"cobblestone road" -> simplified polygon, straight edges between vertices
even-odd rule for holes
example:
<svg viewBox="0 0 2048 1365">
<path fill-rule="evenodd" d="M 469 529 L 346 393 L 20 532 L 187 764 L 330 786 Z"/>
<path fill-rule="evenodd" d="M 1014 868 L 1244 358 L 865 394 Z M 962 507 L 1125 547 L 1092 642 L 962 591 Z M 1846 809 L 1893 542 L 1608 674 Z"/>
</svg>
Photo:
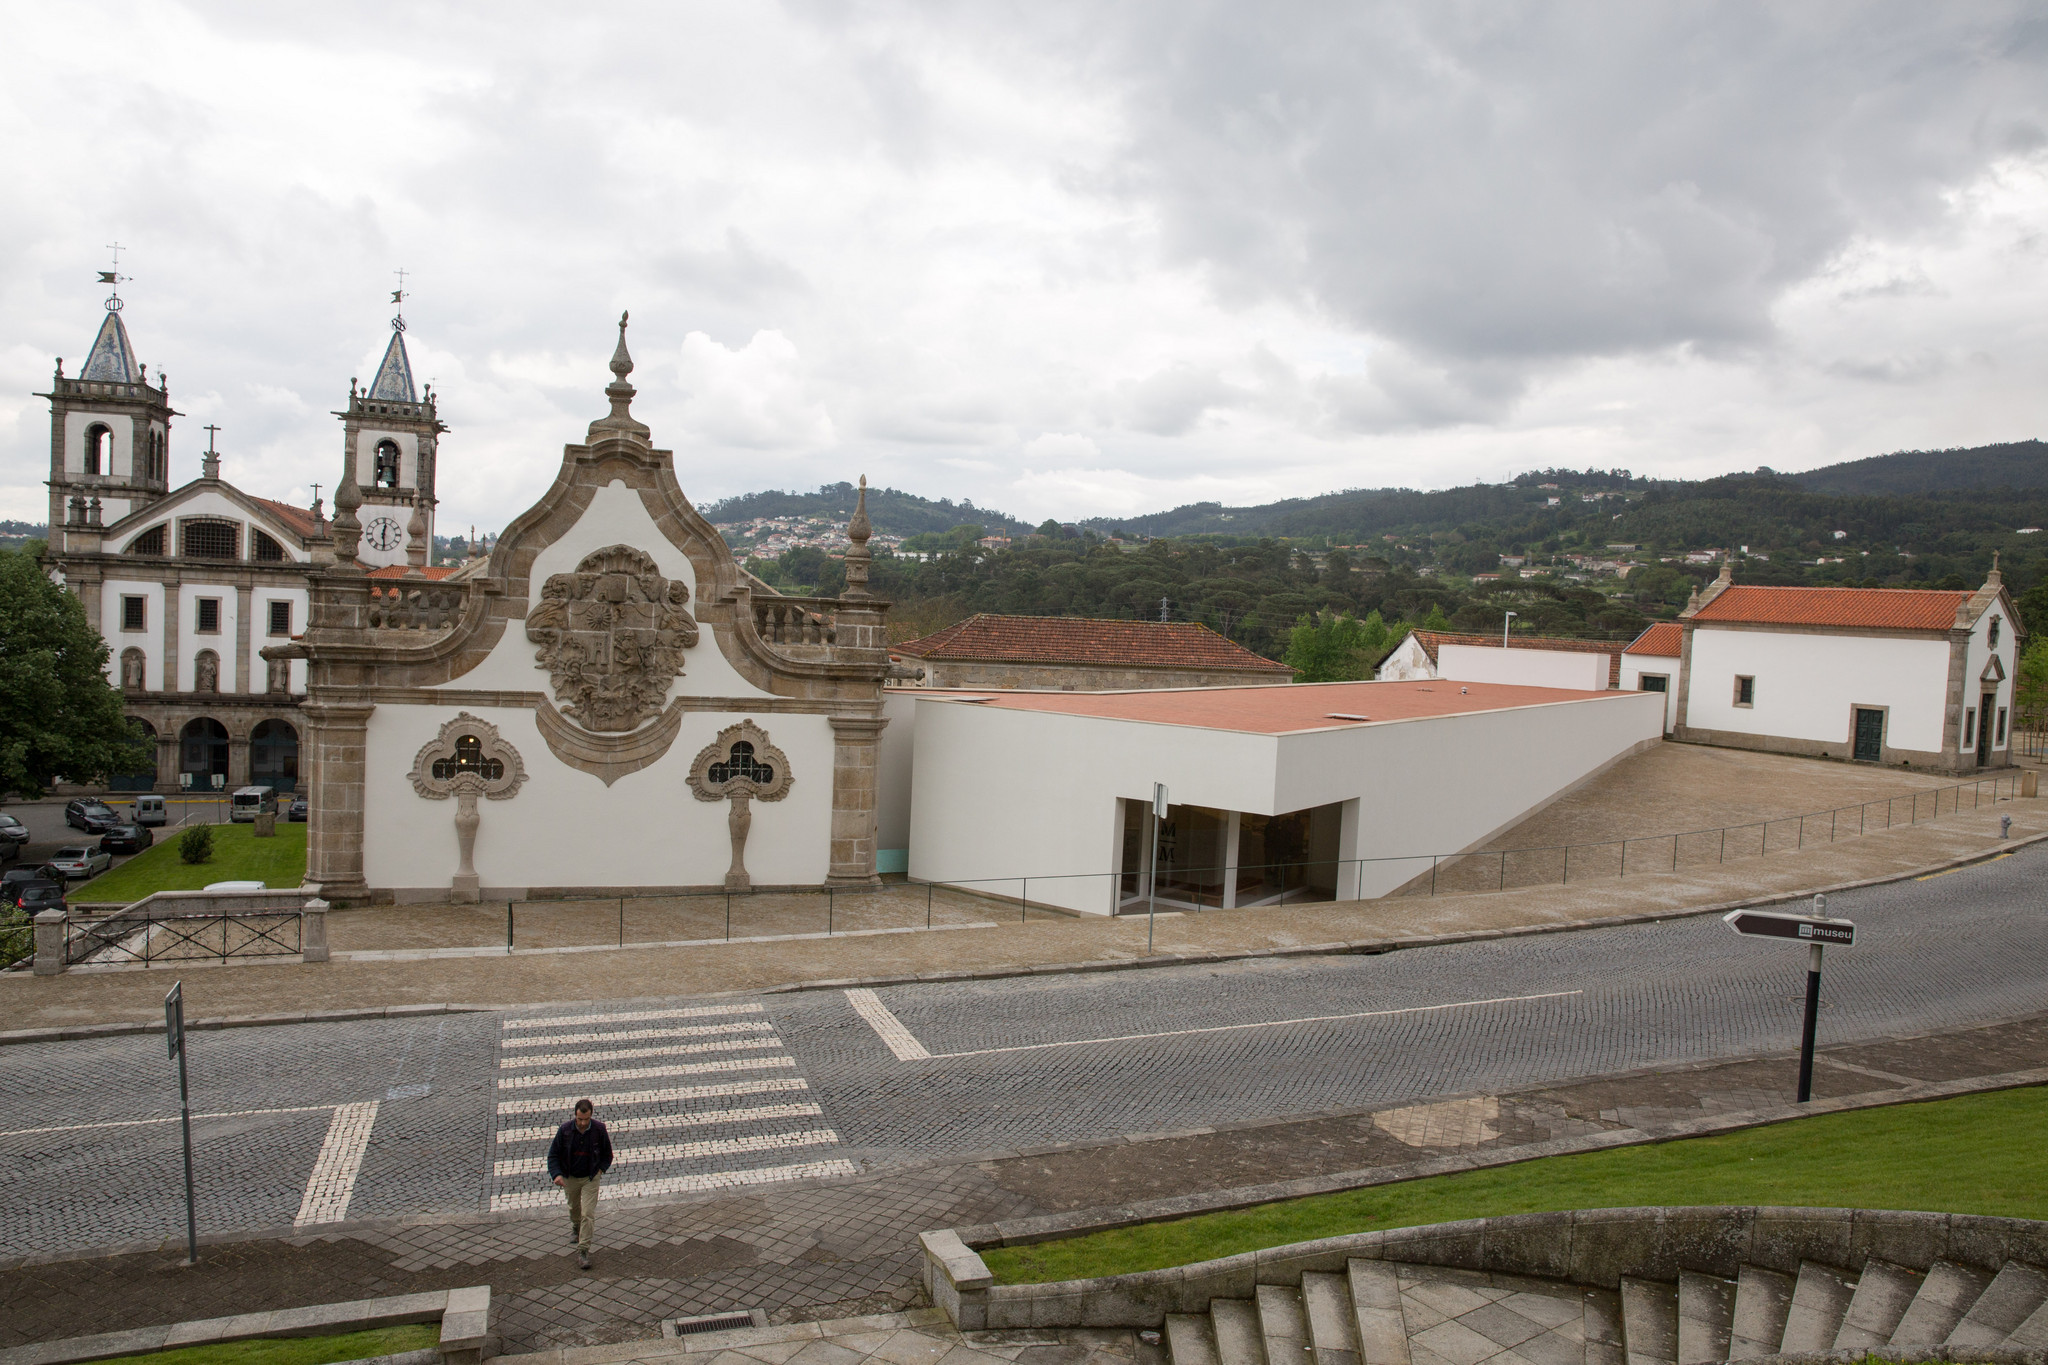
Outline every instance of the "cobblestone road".
<svg viewBox="0 0 2048 1365">
<path fill-rule="evenodd" d="M 1386 954 L 773 996 L 742 1002 L 658 1002 L 194 1034 L 191 1056 L 202 1232 L 546 1205 L 554 1197 L 539 1163 L 551 1125 L 574 1096 L 592 1093 L 615 1130 L 614 1197 L 719 1190 L 994 1149 L 1488 1092 L 1657 1065 L 1778 1051 L 1795 1043 L 1805 955 L 1794 946 L 1740 940 L 1713 918 Z M 0 1048 L 0 1174 L 27 1197 L 0 1203 L 0 1251 L 21 1254 L 161 1238 L 182 1225 L 175 1075 L 159 1036 Z M 1988 865 L 1837 897 L 1831 909 L 1859 921 L 1859 945 L 1829 954 L 1822 1022 L 1825 1043 L 1952 1027 L 2039 1011 L 2048 995 L 2048 920 L 2039 890 L 2048 852 L 2026 851 Z"/>
</svg>

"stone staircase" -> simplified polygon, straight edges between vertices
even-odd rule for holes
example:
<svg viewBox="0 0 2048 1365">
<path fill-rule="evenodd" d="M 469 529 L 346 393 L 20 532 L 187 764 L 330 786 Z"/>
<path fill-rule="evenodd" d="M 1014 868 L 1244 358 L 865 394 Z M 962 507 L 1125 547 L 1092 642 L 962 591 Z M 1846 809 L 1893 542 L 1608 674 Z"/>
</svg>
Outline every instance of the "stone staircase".
<svg viewBox="0 0 2048 1365">
<path fill-rule="evenodd" d="M 1975 1350 L 2048 1351 L 2048 1272 L 2011 1261 L 1995 1274 L 1939 1259 L 1923 1272 L 1871 1258 L 1856 1272 L 1808 1260 L 1792 1275 L 1743 1264 L 1734 1280 L 1683 1271 L 1675 1282 L 1623 1277 L 1618 1293 L 1563 1281 L 1353 1258 L 1343 1273 L 1304 1271 L 1299 1287 L 1259 1284 L 1253 1298 L 1213 1298 L 1206 1313 L 1167 1314 L 1164 1337 L 1173 1365 L 1642 1365 L 1705 1365 L 1793 1354 L 1943 1349 L 1958 1359 Z"/>
</svg>

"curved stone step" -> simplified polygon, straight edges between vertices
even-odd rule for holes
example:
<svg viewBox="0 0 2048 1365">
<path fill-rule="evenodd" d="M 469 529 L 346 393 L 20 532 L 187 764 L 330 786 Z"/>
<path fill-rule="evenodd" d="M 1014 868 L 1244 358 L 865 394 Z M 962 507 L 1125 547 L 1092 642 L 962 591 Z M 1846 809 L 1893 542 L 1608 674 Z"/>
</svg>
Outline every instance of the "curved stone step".
<svg viewBox="0 0 2048 1365">
<path fill-rule="evenodd" d="M 1165 1342 L 1172 1365 L 1221 1365 L 1208 1316 L 1197 1314 L 1167 1314 L 1165 1320 Z"/>
<path fill-rule="evenodd" d="M 1388 1262 L 1353 1259 L 1347 1263 L 1347 1277 L 1354 1318 L 1354 1326 L 1364 1365 L 1411 1365 L 1407 1331 L 1402 1312 L 1397 1269 Z"/>
<path fill-rule="evenodd" d="M 1833 1350 L 1866 1350 L 1887 1345 L 1922 1284 L 1924 1277 L 1918 1272 L 1873 1258 L 1865 1263 L 1843 1322 L 1833 1342 Z"/>
<path fill-rule="evenodd" d="M 1302 1298 L 1308 1329 L 1308 1342 L 1314 1365 L 1360 1365 L 1360 1354 L 1345 1275 L 1325 1272 L 1303 1272 Z"/>
<path fill-rule="evenodd" d="M 1728 1360 L 1737 1290 L 1737 1282 L 1687 1271 L 1680 1274 L 1678 1284 L 1677 1365 L 1719 1365 Z"/>
<path fill-rule="evenodd" d="M 1932 1347 L 1943 1343 L 1989 1286 L 1993 1277 L 1986 1272 L 1947 1261 L 1936 1261 L 1927 1274 L 1918 1292 L 1888 1344 L 1905 1347 Z"/>
<path fill-rule="evenodd" d="M 2048 1303 L 2044 1303 L 2005 1339 L 2003 1345 L 2010 1349 L 2048 1350 Z"/>
<path fill-rule="evenodd" d="M 2048 1300 L 2048 1274 L 2034 1267 L 2015 1262 L 2007 1262 L 1986 1289 L 1947 1337 L 1945 1345 L 1976 1349 L 2000 1346 Z"/>
<path fill-rule="evenodd" d="M 1729 1360 L 1737 1361 L 1761 1358 L 1779 1353 L 1796 1282 L 1792 1276 L 1746 1264 L 1738 1267 L 1737 1288 L 1731 1332 Z"/>
<path fill-rule="evenodd" d="M 1831 1350 L 1854 1295 L 1857 1277 L 1840 1269 L 1814 1262 L 1801 1262 L 1778 1353 L 1824 1353 Z"/>
<path fill-rule="evenodd" d="M 1628 1365 L 1676 1365 L 1678 1348 L 1679 1309 L 1677 1285 L 1625 1276 L 1621 1281 L 1621 1297 L 1625 1358 Z"/>
<path fill-rule="evenodd" d="M 1268 1365 L 1314 1365 L 1308 1338 L 1306 1318 L 1300 1291 L 1292 1287 L 1262 1284 L 1257 1286 L 1255 1296 L 1260 1332 Z"/>
<path fill-rule="evenodd" d="M 1210 1314 L 1216 1349 L 1222 1365 L 1268 1365 L 1256 1306 L 1251 1300 L 1227 1299 L 1211 1301 Z"/>
</svg>

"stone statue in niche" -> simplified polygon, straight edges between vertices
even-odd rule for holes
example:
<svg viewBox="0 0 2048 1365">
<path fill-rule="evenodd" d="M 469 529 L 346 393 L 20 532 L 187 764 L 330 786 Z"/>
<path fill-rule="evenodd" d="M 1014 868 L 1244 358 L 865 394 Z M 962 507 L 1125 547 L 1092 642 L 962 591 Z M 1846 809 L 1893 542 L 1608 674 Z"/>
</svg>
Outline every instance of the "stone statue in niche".
<svg viewBox="0 0 2048 1365">
<path fill-rule="evenodd" d="M 194 692 L 199 693 L 214 693 L 218 691 L 219 662 L 215 651 L 203 650 L 196 656 Z"/>
<path fill-rule="evenodd" d="M 417 794 L 430 800 L 456 800 L 455 823 L 460 864 L 453 880 L 451 900 L 473 902 L 480 900 L 480 878 L 474 866 L 475 838 L 480 825 L 478 799 L 509 800 L 526 780 L 521 757 L 491 723 L 464 712 L 442 726 L 439 734 L 417 753 L 410 775 Z"/>
<path fill-rule="evenodd" d="M 685 606 L 690 595 L 686 584 L 664 578 L 651 556 L 626 545 L 614 545 L 586 555 L 573 572 L 550 575 L 525 623 L 528 639 L 539 646 L 536 665 L 549 671 L 556 701 L 564 714 L 586 729 L 599 732 L 630 732 L 659 714 L 673 680 L 683 672 L 684 651 L 698 643 L 699 626 Z"/>
<path fill-rule="evenodd" d="M 289 680 L 290 660 L 267 660 L 267 671 L 266 690 L 271 693 L 284 693 L 289 691 Z"/>
<path fill-rule="evenodd" d="M 771 743 L 766 733 L 749 720 L 722 730 L 716 740 L 698 754 L 692 765 L 688 781 L 697 800 L 709 802 L 727 800 L 730 804 L 728 822 L 732 861 L 724 882 L 727 891 L 751 890 L 751 880 L 744 863 L 744 850 L 751 824 L 752 800 L 779 801 L 786 795 L 793 781 L 786 756 Z"/>
<path fill-rule="evenodd" d="M 130 648 L 122 652 L 121 660 L 122 689 L 132 692 L 139 692 L 145 690 L 145 656 L 140 649 Z"/>
</svg>

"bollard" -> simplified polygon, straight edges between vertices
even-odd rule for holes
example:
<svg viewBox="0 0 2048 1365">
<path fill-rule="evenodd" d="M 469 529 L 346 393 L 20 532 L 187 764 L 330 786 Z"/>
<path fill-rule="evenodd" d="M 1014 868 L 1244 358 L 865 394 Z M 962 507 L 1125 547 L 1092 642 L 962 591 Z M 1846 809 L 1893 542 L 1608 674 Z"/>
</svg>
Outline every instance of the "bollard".
<svg viewBox="0 0 2048 1365">
<path fill-rule="evenodd" d="M 33 975 L 52 975 L 64 973 L 67 969 L 67 915 L 53 908 L 36 914 L 34 921 L 35 952 L 33 970 Z"/>
<path fill-rule="evenodd" d="M 301 955 L 303 963 L 327 963 L 330 959 L 326 919 L 329 904 L 323 899 L 315 898 L 306 902 L 302 912 L 302 942 Z"/>
<path fill-rule="evenodd" d="M 2001 815 L 2001 831 L 2000 835 L 2001 839 L 2010 839 L 2011 833 L 2012 819 L 2010 815 Z"/>
<path fill-rule="evenodd" d="M 2035 769 L 2027 769 L 2022 772 L 2020 779 L 2020 796 L 2027 798 L 2035 798 L 2038 794 L 2038 786 L 2039 772 Z"/>
</svg>

